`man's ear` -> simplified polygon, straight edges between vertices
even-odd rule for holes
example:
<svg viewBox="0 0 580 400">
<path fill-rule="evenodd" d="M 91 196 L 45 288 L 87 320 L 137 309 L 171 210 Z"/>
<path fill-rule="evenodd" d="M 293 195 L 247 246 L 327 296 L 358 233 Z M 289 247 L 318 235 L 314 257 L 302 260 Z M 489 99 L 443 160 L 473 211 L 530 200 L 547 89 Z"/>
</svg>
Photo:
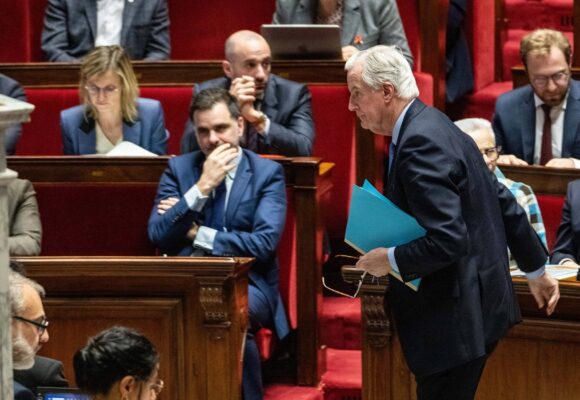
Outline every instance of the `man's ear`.
<svg viewBox="0 0 580 400">
<path fill-rule="evenodd" d="M 222 66 L 224 73 L 228 78 L 233 79 L 233 75 L 232 66 L 230 62 L 226 60 L 223 60 L 222 62 Z"/>
<path fill-rule="evenodd" d="M 390 103 L 395 96 L 396 92 L 395 88 L 391 83 L 387 82 L 383 83 L 382 88 L 383 99 L 385 103 Z"/>
<path fill-rule="evenodd" d="M 128 398 L 130 393 L 137 383 L 134 377 L 128 375 L 124 377 L 119 381 L 119 391 L 121 395 L 121 398 Z"/>
</svg>

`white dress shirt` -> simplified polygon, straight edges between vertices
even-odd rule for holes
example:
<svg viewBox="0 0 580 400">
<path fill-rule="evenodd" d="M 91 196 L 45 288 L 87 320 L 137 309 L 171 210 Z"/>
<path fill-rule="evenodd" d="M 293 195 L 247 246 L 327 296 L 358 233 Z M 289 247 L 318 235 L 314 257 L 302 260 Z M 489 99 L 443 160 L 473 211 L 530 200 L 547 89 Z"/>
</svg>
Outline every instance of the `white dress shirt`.
<svg viewBox="0 0 580 400">
<path fill-rule="evenodd" d="M 117 45 L 121 45 L 121 36 L 123 20 L 123 15 L 125 0 L 97 0 L 97 32 L 95 40 L 95 46 Z"/>
</svg>

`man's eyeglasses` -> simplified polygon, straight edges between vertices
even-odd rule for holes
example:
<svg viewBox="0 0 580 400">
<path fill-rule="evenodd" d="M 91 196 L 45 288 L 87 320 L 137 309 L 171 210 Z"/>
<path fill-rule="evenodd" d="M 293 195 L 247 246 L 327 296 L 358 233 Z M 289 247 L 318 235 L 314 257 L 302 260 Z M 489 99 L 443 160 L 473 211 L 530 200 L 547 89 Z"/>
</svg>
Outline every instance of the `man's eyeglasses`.
<svg viewBox="0 0 580 400">
<path fill-rule="evenodd" d="M 486 156 L 490 161 L 494 161 L 498 159 L 502 149 L 501 146 L 494 146 L 496 147 L 492 147 L 480 149 L 481 154 Z"/>
<path fill-rule="evenodd" d="M 341 291 L 331 287 L 326 284 L 324 276 L 322 280 L 323 287 L 332 292 L 339 295 L 347 297 L 353 299 L 357 298 L 362 286 L 365 277 L 368 272 L 364 271 L 360 278 L 355 291 L 352 295 Z M 359 257 L 358 256 L 354 256 L 339 254 L 334 257 L 337 258 L 342 258 L 347 259 L 354 260 L 358 261 Z"/>
<path fill-rule="evenodd" d="M 108 97 L 119 89 L 115 86 L 111 85 L 101 88 L 95 85 L 90 84 L 86 86 L 85 85 L 85 89 L 89 92 L 89 94 L 94 97 L 97 97 L 102 93 L 104 97 Z"/>
<path fill-rule="evenodd" d="M 556 73 L 549 76 L 541 75 L 533 77 L 532 81 L 535 85 L 539 87 L 546 87 L 550 79 L 557 85 L 566 83 L 569 75 L 567 72 L 561 71 Z"/>
<path fill-rule="evenodd" d="M 45 332 L 49 325 L 49 321 L 44 316 L 40 321 L 36 321 L 28 319 L 18 316 L 13 316 L 12 318 L 28 323 L 32 324 L 32 325 L 36 326 L 38 333 L 39 336 L 42 336 L 44 332 Z"/>
</svg>

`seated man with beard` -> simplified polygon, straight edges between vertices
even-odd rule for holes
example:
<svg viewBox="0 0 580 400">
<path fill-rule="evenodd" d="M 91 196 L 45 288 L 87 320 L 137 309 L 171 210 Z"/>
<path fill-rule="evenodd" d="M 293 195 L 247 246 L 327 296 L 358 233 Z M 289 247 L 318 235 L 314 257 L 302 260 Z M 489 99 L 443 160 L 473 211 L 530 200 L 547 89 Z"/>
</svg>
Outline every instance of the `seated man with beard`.
<svg viewBox="0 0 580 400">
<path fill-rule="evenodd" d="M 47 330 L 48 325 L 41 299 L 45 292 L 41 285 L 12 270 L 9 273 L 9 302 L 12 320 L 13 369 L 29 369 L 34 365 L 36 353 L 44 343 L 50 339 Z M 37 398 L 33 392 L 14 379 L 14 399 L 21 400 L 33 400 Z"/>
</svg>

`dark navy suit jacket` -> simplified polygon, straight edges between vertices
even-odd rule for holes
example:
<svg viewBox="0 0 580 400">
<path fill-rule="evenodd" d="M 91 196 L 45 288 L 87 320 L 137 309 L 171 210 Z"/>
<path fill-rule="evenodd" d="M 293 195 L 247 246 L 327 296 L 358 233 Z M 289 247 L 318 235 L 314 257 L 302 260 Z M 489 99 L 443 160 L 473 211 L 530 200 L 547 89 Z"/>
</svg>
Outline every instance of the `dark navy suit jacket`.
<svg viewBox="0 0 580 400">
<path fill-rule="evenodd" d="M 270 128 L 266 138 L 259 134 L 259 141 L 260 153 L 267 154 L 277 154 L 287 156 L 308 156 L 312 154 L 315 132 L 311 109 L 311 96 L 308 88 L 304 85 L 281 78 L 271 73 L 264 94 L 262 110 L 270 120 Z M 193 124 L 188 118 L 181 141 L 181 153 L 198 150 Z M 194 85 L 193 96 L 202 90 L 215 87 L 229 89 L 231 82 L 230 78 L 222 77 Z"/>
<path fill-rule="evenodd" d="M 388 300 L 406 359 L 412 372 L 419 377 L 430 375 L 465 363 L 486 354 L 486 345 L 491 345 L 503 336 L 509 328 L 521 318 L 509 274 L 506 243 L 523 271 L 534 271 L 544 265 L 548 254 L 527 219 L 526 214 L 506 187 L 498 182 L 487 168 L 473 140 L 463 133 L 442 113 L 416 99 L 406 113 L 399 135 L 392 166 L 384 192 L 397 206 L 417 219 L 420 225 L 427 230 L 426 236 L 395 248 L 395 258 L 404 281 L 422 277 L 419 290 L 415 292 L 396 279 L 390 279 Z"/>
<path fill-rule="evenodd" d="M 36 394 L 38 387 L 68 387 L 69 385 L 64 375 L 63 365 L 60 361 L 49 358 L 36 355 L 34 365 L 32 368 L 25 370 L 13 370 L 14 380 L 23 385 Z"/>
<path fill-rule="evenodd" d="M 237 169 L 225 212 L 225 232 L 218 232 L 215 237 L 212 254 L 216 256 L 244 256 L 256 258 L 249 274 L 250 283 L 255 285 L 268 299 L 277 333 L 280 338 L 285 337 L 289 329 L 278 289 L 278 277 L 279 269 L 276 254 L 277 247 L 284 228 L 286 213 L 286 193 L 283 169 L 280 164 L 263 158 L 245 149 Z M 166 254 L 176 256 L 189 256 L 194 252 L 193 242 L 185 237 L 194 220 L 203 225 L 204 212 L 199 213 L 190 210 L 183 195 L 200 179 L 205 157 L 200 150 L 170 159 L 168 166 L 161 178 L 153 208 L 149 219 L 148 230 L 150 240 Z M 157 213 L 157 205 L 161 200 L 170 197 L 180 198 L 179 202 L 162 215 Z"/>
<path fill-rule="evenodd" d="M 138 116 L 135 122 L 123 121 L 123 140 L 131 142 L 151 152 L 161 155 L 166 154 L 167 150 L 168 133 L 165 128 L 163 110 L 159 101 L 150 99 L 140 98 L 137 101 Z M 96 137 L 95 120 L 85 118 L 85 109 L 83 105 L 70 108 L 61 112 L 61 129 L 63 144 L 63 151 L 65 155 L 73 155 L 96 154 Z"/>
<path fill-rule="evenodd" d="M 580 180 L 576 180 L 568 183 L 567 195 L 562 212 L 562 219 L 559 227 L 556 241 L 551 258 L 551 263 L 557 264 L 563 259 L 568 258 L 576 262 L 580 261 Z"/>
<path fill-rule="evenodd" d="M 97 31 L 97 0 L 49 0 L 46 9 L 42 34 L 42 49 L 48 61 L 69 62 L 77 61 L 94 48 Z M 123 13 L 120 45 L 124 48 L 131 59 L 164 60 L 170 57 L 169 15 L 166 0 L 134 0 L 125 2 Z"/>
<path fill-rule="evenodd" d="M 36 400 L 36 395 L 35 397 L 34 393 L 24 386 L 19 383 L 15 381 L 14 382 L 14 400 Z"/>
<path fill-rule="evenodd" d="M 512 154 L 532 165 L 535 143 L 536 116 L 533 92 L 533 88 L 529 84 L 499 96 L 497 101 L 493 121 L 493 126 L 497 145 L 501 145 L 503 154 Z M 580 82 L 572 80 L 569 95 L 567 100 L 564 121 L 562 151 L 561 158 L 580 158 Z"/>
</svg>

